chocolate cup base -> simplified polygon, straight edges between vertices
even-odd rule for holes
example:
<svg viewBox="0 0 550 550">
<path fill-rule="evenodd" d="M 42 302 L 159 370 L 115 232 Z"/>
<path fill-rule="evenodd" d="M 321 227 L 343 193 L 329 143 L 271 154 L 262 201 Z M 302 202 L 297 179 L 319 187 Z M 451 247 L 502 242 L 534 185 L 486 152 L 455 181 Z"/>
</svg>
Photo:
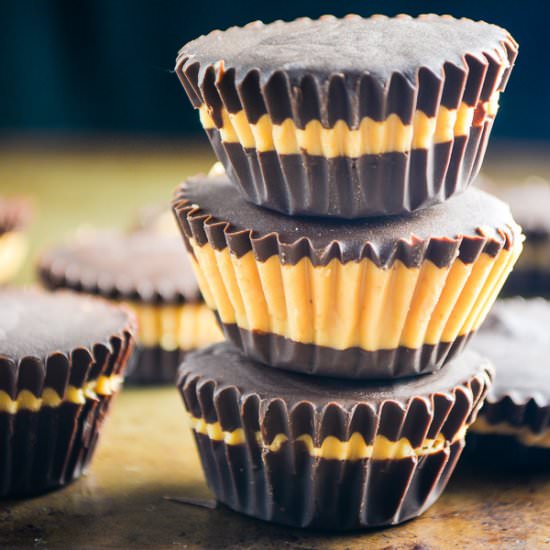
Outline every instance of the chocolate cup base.
<svg viewBox="0 0 550 550">
<path fill-rule="evenodd" d="M 220 323 L 226 337 L 249 357 L 268 366 L 319 376 L 360 379 L 375 379 L 398 378 L 430 373 L 440 369 L 463 349 L 471 338 L 471 334 L 458 337 L 454 342 L 425 345 L 417 349 L 406 348 L 401 346 L 392 350 L 367 351 L 357 347 L 339 350 L 328 347 L 297 342 L 276 334 L 245 330 L 234 324 Z"/>
<path fill-rule="evenodd" d="M 305 447 L 292 452 L 287 445 L 277 452 L 262 452 L 259 448 L 252 451 L 244 445 L 231 446 L 219 441 L 214 441 L 201 434 L 194 434 L 208 484 L 219 502 L 239 513 L 269 522 L 295 527 L 328 531 L 354 530 L 396 525 L 419 516 L 437 500 L 448 482 L 464 446 L 464 441 L 456 441 L 448 449 L 420 457 L 391 460 L 332 460 L 312 457 Z"/>
<path fill-rule="evenodd" d="M 524 446 L 512 436 L 505 435 L 479 434 L 470 431 L 467 438 L 468 444 L 464 459 L 466 465 L 473 468 L 491 471 L 505 472 L 524 472 L 529 473 L 550 471 L 550 448 Z"/>
<path fill-rule="evenodd" d="M 0 498 L 21 498 L 43 494 L 63 487 L 76 480 L 87 471 L 94 454 L 105 418 L 108 413 L 114 396 L 103 396 L 96 400 L 87 400 L 85 404 L 81 405 L 66 402 L 55 408 L 45 407 L 36 412 L 22 410 L 15 414 L 0 413 L 0 439 L 2 443 L 0 455 Z"/>
<path fill-rule="evenodd" d="M 511 273 L 504 286 L 501 293 L 501 297 L 521 296 L 533 298 L 539 296 L 550 298 L 550 269 L 547 271 L 536 269 L 525 270 L 519 269 L 514 269 Z"/>
<path fill-rule="evenodd" d="M 466 189 L 477 175 L 483 160 L 493 122 L 489 120 L 482 126 L 472 128 L 469 136 L 459 136 L 452 141 L 434 144 L 431 148 L 379 154 L 367 154 L 357 158 L 343 156 L 332 158 L 307 154 L 279 154 L 275 151 L 263 152 L 245 149 L 238 143 L 223 143 L 217 129 L 205 130 L 217 157 L 246 200 L 260 206 L 290 215 L 321 216 L 350 219 L 406 214 L 442 202 Z"/>
<path fill-rule="evenodd" d="M 124 385 L 131 386 L 162 385 L 173 385 L 176 379 L 177 371 L 187 352 L 179 349 L 173 350 L 166 350 L 158 346 L 146 347 L 148 346 L 137 346 L 133 355 L 130 360 Z"/>
</svg>

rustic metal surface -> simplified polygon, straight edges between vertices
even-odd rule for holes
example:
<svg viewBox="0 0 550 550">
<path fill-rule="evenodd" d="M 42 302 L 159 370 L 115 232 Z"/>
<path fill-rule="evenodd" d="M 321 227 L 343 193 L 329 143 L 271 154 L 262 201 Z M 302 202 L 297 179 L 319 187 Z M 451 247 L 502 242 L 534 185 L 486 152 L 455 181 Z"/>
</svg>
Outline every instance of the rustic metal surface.
<svg viewBox="0 0 550 550">
<path fill-rule="evenodd" d="M 463 462 L 442 498 L 423 517 L 392 529 L 342 535 L 303 532 L 262 523 L 221 508 L 213 510 L 173 502 L 164 497 L 209 498 L 181 402 L 174 388 L 124 390 L 116 402 L 90 474 L 66 489 L 30 500 L 0 503 L 0 548 L 232 548 L 385 548 L 389 549 L 492 548 L 550 548 L 550 473 L 515 475 L 486 471 Z M 129 222 L 136 207 L 149 202 L 167 201 L 178 181 L 197 170 L 207 170 L 212 157 L 200 150 L 172 145 L 170 150 L 139 147 L 116 154 L 104 145 L 98 150 L 59 152 L 4 147 L 0 155 L 0 192 L 23 192 L 33 196 L 38 214 L 31 231 L 33 253 L 84 223 L 123 226 Z M 549 177 L 550 169 L 544 155 L 536 157 L 506 155 L 500 163 L 494 154 L 490 171 L 495 177 L 503 174 L 509 179 L 531 173 Z M 32 281 L 32 256 L 20 280 Z"/>
<path fill-rule="evenodd" d="M 5 503 L 0 506 L 0 547 L 77 548 L 303 548 L 404 548 L 537 548 L 550 543 L 550 474 L 515 476 L 472 470 L 471 466 L 463 464 L 441 499 L 421 518 L 392 529 L 343 535 L 304 532 L 268 524 L 240 516 L 224 508 L 213 510 L 177 503 L 164 497 L 182 497 L 209 498 L 182 405 L 175 389 L 127 389 L 119 396 L 95 461 L 89 475 L 64 490 L 29 500 Z"/>
</svg>

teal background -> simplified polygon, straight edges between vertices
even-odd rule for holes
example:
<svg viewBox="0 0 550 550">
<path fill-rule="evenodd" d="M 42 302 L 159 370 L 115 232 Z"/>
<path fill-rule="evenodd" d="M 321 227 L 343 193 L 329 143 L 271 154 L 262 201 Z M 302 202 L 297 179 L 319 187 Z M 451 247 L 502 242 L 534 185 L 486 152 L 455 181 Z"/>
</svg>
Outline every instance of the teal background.
<svg viewBox="0 0 550 550">
<path fill-rule="evenodd" d="M 493 138 L 550 140 L 550 118 L 547 107 L 550 97 L 550 49 L 548 45 L 550 3 L 534 0 L 521 2 L 483 1 L 350 1 L 326 2 L 303 0 L 269 2 L 259 1 L 92 0 L 0 0 L 0 66 L 2 70 L 0 93 L 0 133 L 31 133 L 110 134 L 181 137 L 200 132 L 198 121 L 172 71 L 178 49 L 187 41 L 211 30 L 256 20 L 292 19 L 304 15 L 316 17 L 324 13 L 344 14 L 354 12 L 364 15 L 380 12 L 389 14 L 435 12 L 486 20 L 505 26 L 520 43 L 520 55 L 493 132 Z"/>
</svg>

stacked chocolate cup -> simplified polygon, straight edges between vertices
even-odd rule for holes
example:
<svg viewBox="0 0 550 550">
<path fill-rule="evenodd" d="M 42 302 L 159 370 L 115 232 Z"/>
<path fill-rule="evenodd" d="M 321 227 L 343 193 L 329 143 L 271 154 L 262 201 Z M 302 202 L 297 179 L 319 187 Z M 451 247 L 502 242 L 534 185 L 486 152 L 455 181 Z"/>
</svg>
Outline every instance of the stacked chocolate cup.
<svg viewBox="0 0 550 550">
<path fill-rule="evenodd" d="M 464 347 L 487 314 L 522 249 L 522 233 L 504 203 L 470 186 L 482 162 L 501 91 L 505 88 L 518 48 L 506 30 L 486 23 L 427 14 L 419 17 L 330 17 L 252 25 L 213 32 L 187 44 L 179 53 L 176 70 L 227 175 L 192 177 L 177 190 L 173 206 L 206 304 L 215 312 L 229 342 L 216 345 L 190 356 L 180 369 L 179 385 L 192 425 L 208 482 L 220 502 L 254 517 L 297 526 L 343 529 L 395 524 L 423 513 L 440 495 L 463 449 L 466 430 L 475 418 L 493 378 L 489 362 Z"/>
</svg>

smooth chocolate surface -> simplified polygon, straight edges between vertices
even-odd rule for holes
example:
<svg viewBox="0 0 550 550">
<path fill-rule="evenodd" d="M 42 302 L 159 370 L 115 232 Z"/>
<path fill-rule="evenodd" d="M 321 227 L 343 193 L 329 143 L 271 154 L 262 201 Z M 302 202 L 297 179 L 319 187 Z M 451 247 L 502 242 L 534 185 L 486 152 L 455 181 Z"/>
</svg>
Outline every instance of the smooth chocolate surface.
<svg viewBox="0 0 550 550">
<path fill-rule="evenodd" d="M 490 363 L 475 352 L 466 351 L 457 357 L 444 368 L 435 373 L 393 381 L 355 381 L 332 378 L 322 378 L 271 369 L 246 357 L 235 347 L 228 343 L 220 343 L 190 354 L 180 369 L 180 381 L 196 377 L 215 387 L 215 393 L 219 395 L 225 392 L 239 391 L 245 400 L 247 396 L 256 395 L 261 399 L 273 399 L 283 401 L 289 408 L 307 401 L 315 410 L 321 411 L 326 405 L 335 404 L 349 411 L 359 403 L 367 403 L 373 407 L 391 399 L 404 407 L 412 398 L 427 398 L 439 394 L 446 394 L 457 386 L 467 384 L 473 377 L 484 375 L 490 368 Z"/>
<path fill-rule="evenodd" d="M 290 217 L 252 205 L 243 199 L 225 176 L 210 177 L 198 176 L 185 181 L 176 192 L 174 207 L 185 235 L 194 238 L 200 246 L 208 242 L 218 249 L 229 247 L 239 257 L 253 249 L 258 261 L 264 261 L 278 253 L 283 263 L 295 264 L 303 257 L 310 257 L 314 265 L 326 265 L 332 258 L 339 258 L 342 262 L 355 261 L 368 257 L 377 264 L 386 266 L 398 258 L 408 266 L 419 266 L 426 257 L 439 266 L 449 265 L 458 255 L 466 263 L 474 262 L 482 251 L 495 256 L 501 248 L 508 248 L 520 236 L 507 205 L 482 191 L 471 189 L 443 203 L 408 215 L 348 221 L 316 218 Z"/>
<path fill-rule="evenodd" d="M 180 50 L 176 67 L 191 100 L 197 108 L 204 100 L 213 107 L 215 116 L 219 95 L 229 110 L 235 112 L 244 104 L 249 120 L 254 123 L 266 111 L 265 102 L 270 104 L 269 111 L 276 124 L 295 113 L 302 124 L 314 118 L 321 119 L 328 128 L 341 118 L 356 126 L 360 117 L 367 116 L 380 120 L 393 111 L 405 121 L 411 120 L 418 88 L 418 106 L 431 116 L 441 98 L 444 105 L 456 107 L 461 97 L 469 104 L 475 104 L 479 97 L 489 97 L 494 89 L 504 88 L 509 70 L 499 71 L 498 66 L 511 67 L 518 47 L 505 29 L 487 23 L 430 14 L 414 18 L 404 15 L 393 18 L 378 16 L 367 18 L 351 16 L 340 19 L 327 15 L 317 20 L 301 18 L 291 22 L 278 21 L 268 24 L 257 21 L 241 28 L 233 27 L 223 31 L 214 31 L 188 43 Z M 359 110 L 352 105 L 351 96 L 361 98 Z M 254 94 L 254 90 L 264 88 L 264 101 Z M 444 71 L 447 83 L 442 85 Z"/>
<path fill-rule="evenodd" d="M 550 405 L 550 302 L 542 298 L 524 299 L 522 297 L 497 301 L 486 320 L 472 340 L 471 347 L 490 359 L 496 370 L 496 378 L 488 398 L 488 402 L 496 402 L 508 397 L 519 404 L 533 399 L 539 406 Z"/>
<path fill-rule="evenodd" d="M 422 18 L 357 17 L 340 19 L 329 17 L 316 20 L 302 18 L 289 22 L 278 21 L 268 24 L 256 22 L 241 28 L 232 27 L 224 31 L 214 31 L 191 42 L 182 48 L 180 55 L 189 55 L 204 65 L 223 60 L 225 70 L 238 65 L 244 73 L 256 68 L 267 71 L 280 67 L 299 78 L 306 71 L 325 78 L 335 72 L 349 72 L 353 74 L 371 73 L 382 82 L 386 82 L 395 72 L 401 72 L 414 84 L 418 68 L 426 67 L 438 74 L 446 61 L 461 65 L 465 54 L 482 55 L 495 50 L 504 55 L 506 51 L 502 44 L 509 39 L 509 33 L 500 27 L 482 22 L 429 15 Z"/>
<path fill-rule="evenodd" d="M 184 252 L 179 236 L 144 230 L 131 233 L 101 232 L 83 235 L 73 241 L 46 252 L 41 259 L 39 267 L 40 278 L 48 288 L 66 288 L 104 296 L 113 299 L 124 299 L 157 303 L 175 303 L 192 302 L 201 300 L 199 290 L 186 254 Z"/>
<path fill-rule="evenodd" d="M 113 306 L 101 300 L 86 297 L 67 292 L 48 293 L 32 289 L 0 289 L 0 358 L 6 358 L 17 362 L 26 357 L 36 357 L 41 363 L 46 357 L 58 352 L 65 355 L 79 348 L 91 349 L 97 345 L 111 346 L 111 340 L 129 330 L 133 327 L 133 318 L 125 309 Z"/>
</svg>

